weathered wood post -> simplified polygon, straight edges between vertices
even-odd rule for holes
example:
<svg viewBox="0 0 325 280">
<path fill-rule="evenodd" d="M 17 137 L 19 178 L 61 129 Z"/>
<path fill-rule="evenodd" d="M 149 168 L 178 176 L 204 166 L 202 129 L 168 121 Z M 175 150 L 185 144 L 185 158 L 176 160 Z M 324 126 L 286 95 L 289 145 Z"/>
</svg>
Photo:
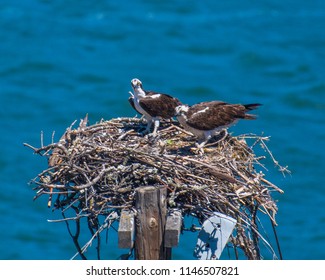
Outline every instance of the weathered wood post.
<svg viewBox="0 0 325 280">
<path fill-rule="evenodd" d="M 135 230 L 134 219 L 135 215 L 133 211 L 127 210 L 122 210 L 121 213 L 120 221 L 118 231 L 118 247 L 121 248 L 133 248 L 134 244 L 134 234 Z"/>
<path fill-rule="evenodd" d="M 166 221 L 166 196 L 167 192 L 165 187 L 159 187 L 147 186 L 145 187 L 140 187 L 136 189 L 136 209 L 137 213 L 136 220 L 135 249 L 135 259 L 140 260 L 162 260 L 167 259 L 167 250 L 164 244 L 164 233 Z"/>
</svg>

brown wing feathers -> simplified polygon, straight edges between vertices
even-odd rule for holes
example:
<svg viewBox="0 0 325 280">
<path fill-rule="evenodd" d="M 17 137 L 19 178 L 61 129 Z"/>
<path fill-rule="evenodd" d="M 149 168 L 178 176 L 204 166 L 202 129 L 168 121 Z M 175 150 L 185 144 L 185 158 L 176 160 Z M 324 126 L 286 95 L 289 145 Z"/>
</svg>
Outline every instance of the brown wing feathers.
<svg viewBox="0 0 325 280">
<path fill-rule="evenodd" d="M 230 125 L 235 122 L 239 119 L 254 119 L 257 117 L 254 115 L 246 114 L 246 112 L 255 109 L 262 104 L 249 104 L 245 105 L 237 104 L 231 104 L 215 101 L 211 102 L 203 102 L 192 106 L 189 110 L 187 123 L 194 128 L 202 130 L 210 130 L 214 129 L 218 127 L 226 126 Z"/>
<path fill-rule="evenodd" d="M 161 117 L 166 119 L 174 117 L 175 113 L 175 108 L 179 105 L 181 105 L 181 103 L 177 98 L 173 98 L 173 97 L 166 94 L 160 94 L 159 98 L 155 98 L 147 95 L 146 97 L 141 99 L 139 102 L 140 106 L 153 117 Z M 152 95 L 158 95 L 158 93 L 156 93 Z"/>
</svg>

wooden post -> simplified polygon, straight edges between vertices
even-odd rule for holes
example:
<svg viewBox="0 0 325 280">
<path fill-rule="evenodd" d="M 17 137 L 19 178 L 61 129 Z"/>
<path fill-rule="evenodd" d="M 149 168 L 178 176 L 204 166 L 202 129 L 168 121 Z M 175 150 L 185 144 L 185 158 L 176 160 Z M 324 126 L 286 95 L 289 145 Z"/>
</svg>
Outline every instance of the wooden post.
<svg viewBox="0 0 325 280">
<path fill-rule="evenodd" d="M 182 214 L 180 210 L 179 209 L 175 209 L 173 210 L 172 210 L 168 213 L 167 218 L 165 230 L 165 246 L 168 248 L 177 247 L 179 242 L 179 239 L 181 231 L 182 219 Z"/>
<path fill-rule="evenodd" d="M 122 210 L 119 224 L 118 233 L 118 247 L 121 248 L 132 248 L 134 244 L 134 234 L 135 230 L 134 219 L 134 212 L 129 210 Z"/>
<path fill-rule="evenodd" d="M 165 187 L 155 187 L 149 186 L 147 187 L 140 187 L 136 189 L 136 208 L 137 212 L 136 221 L 135 254 L 135 259 L 140 260 L 162 260 L 167 259 L 166 249 L 164 245 L 164 232 L 166 221 L 166 194 L 167 192 Z"/>
</svg>

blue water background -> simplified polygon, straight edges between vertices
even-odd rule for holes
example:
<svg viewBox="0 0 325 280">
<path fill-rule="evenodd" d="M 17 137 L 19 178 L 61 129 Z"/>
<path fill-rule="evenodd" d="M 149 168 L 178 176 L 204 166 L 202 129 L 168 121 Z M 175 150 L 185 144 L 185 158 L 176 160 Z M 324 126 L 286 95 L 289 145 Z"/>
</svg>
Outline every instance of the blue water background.
<svg viewBox="0 0 325 280">
<path fill-rule="evenodd" d="M 293 175 L 283 177 L 271 161 L 267 161 L 267 178 L 286 192 L 282 195 L 274 194 L 279 206 L 277 229 L 284 259 L 325 259 L 325 190 L 324 181 L 325 163 L 325 1 L 270 1 L 216 1 L 212 0 L 200 1 L 151 1 L 147 0 L 123 1 L 2 0 L 0 4 L 0 159 L 0 259 L 68 259 L 76 252 L 64 224 L 48 223 L 46 219 L 54 219 L 61 216 L 46 207 L 46 198 L 32 202 L 34 193 L 27 183 L 46 167 L 46 160 L 34 154 L 21 143 L 26 142 L 40 147 L 40 132 L 43 131 L 45 144 L 51 143 L 53 130 L 56 141 L 71 123 L 89 114 L 90 123 L 114 117 L 136 115 L 127 101 L 131 78 L 137 77 L 142 80 L 145 88 L 173 94 L 185 103 L 192 104 L 205 100 L 220 100 L 243 103 L 258 102 L 264 104 L 258 111 L 259 118 L 253 122 L 241 122 L 229 130 L 235 135 L 249 132 L 271 136 L 269 147 L 280 164 L 289 166 Z M 181 238 L 181 244 L 173 253 L 173 258 L 191 260 L 197 234 L 185 233 Z M 106 257 L 114 259 L 124 252 L 116 247 L 116 234 L 113 230 L 108 236 Z"/>
</svg>

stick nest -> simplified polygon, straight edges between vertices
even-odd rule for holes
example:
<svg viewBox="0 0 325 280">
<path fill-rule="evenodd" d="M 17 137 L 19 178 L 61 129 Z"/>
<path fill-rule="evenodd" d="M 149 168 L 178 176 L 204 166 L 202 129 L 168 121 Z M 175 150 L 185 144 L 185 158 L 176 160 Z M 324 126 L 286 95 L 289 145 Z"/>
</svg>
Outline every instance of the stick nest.
<svg viewBox="0 0 325 280">
<path fill-rule="evenodd" d="M 37 153 L 48 158 L 48 168 L 31 181 L 35 186 L 36 196 L 49 195 L 50 199 L 49 206 L 61 210 L 65 222 L 73 220 L 78 224 L 81 217 L 86 217 L 92 237 L 87 246 L 107 227 L 115 220 L 119 219 L 121 209 L 134 209 L 136 188 L 140 186 L 165 186 L 167 190 L 167 209 L 179 208 L 183 215 L 192 215 L 198 218 L 201 223 L 216 211 L 231 216 L 238 221 L 230 241 L 233 247 L 242 249 L 247 258 L 252 259 L 260 258 L 259 241 L 261 240 L 268 245 L 258 227 L 258 212 L 267 215 L 275 225 L 275 215 L 278 209 L 271 195 L 273 191 L 282 193 L 282 190 L 264 178 L 263 167 L 261 162 L 265 156 L 257 157 L 252 150 L 256 146 L 262 146 L 266 153 L 277 164 L 265 143 L 268 138 L 254 135 L 228 136 L 222 141 L 206 146 L 204 155 L 200 155 L 195 148 L 195 139 L 174 122 L 162 122 L 157 137 L 141 136 L 138 132 L 144 125 L 140 118 L 120 118 L 103 121 L 87 127 L 87 116 L 77 128 L 69 127 L 59 141 L 39 148 L 26 144 Z M 74 235 L 69 231 L 78 249 L 78 253 L 82 256 L 88 246 L 80 247 L 78 243 L 79 231 Z M 76 213 L 67 219 L 66 214 L 68 209 Z M 250 146 L 246 142 L 253 142 Z"/>
</svg>

